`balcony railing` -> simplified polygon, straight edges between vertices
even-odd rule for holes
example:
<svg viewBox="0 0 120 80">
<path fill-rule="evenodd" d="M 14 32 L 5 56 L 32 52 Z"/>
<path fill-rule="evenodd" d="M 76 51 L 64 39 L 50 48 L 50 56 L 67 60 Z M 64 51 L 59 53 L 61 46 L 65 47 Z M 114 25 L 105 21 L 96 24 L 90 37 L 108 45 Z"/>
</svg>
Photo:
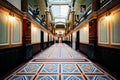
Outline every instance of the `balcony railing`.
<svg viewBox="0 0 120 80">
<path fill-rule="evenodd" d="M 78 23 L 77 24 L 76 23 L 74 27 L 76 27 L 80 24 L 85 20 L 86 20 L 88 16 L 92 13 L 92 4 L 90 4 L 87 8 L 85 14 L 81 17 L 80 18 Z"/>
<path fill-rule="evenodd" d="M 104 7 L 105 6 L 113 0 L 100 0 L 100 7 Z"/>
<path fill-rule="evenodd" d="M 29 4 L 28 15 L 30 16 L 37 22 L 42 26 L 47 29 L 47 27 L 45 23 L 45 22 L 42 21 L 39 16 L 35 15 L 33 15 L 33 9 Z"/>
</svg>

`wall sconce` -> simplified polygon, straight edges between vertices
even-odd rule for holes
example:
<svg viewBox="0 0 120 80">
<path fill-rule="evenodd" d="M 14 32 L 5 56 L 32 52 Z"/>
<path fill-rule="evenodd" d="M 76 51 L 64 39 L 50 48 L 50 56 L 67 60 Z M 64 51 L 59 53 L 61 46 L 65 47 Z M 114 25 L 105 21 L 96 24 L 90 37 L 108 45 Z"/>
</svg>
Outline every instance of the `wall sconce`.
<svg viewBox="0 0 120 80">
<path fill-rule="evenodd" d="M 45 35 L 48 36 L 48 33 L 46 31 Z"/>
<path fill-rule="evenodd" d="M 32 30 L 36 31 L 38 29 L 36 27 L 32 27 Z"/>
<path fill-rule="evenodd" d="M 83 27 L 84 31 L 88 31 L 88 27 Z"/>
<path fill-rule="evenodd" d="M 108 12 L 107 11 L 105 18 L 107 20 L 109 20 L 111 16 L 109 15 L 112 13 Z"/>
<path fill-rule="evenodd" d="M 9 15 L 9 20 L 12 20 L 10 21 L 15 20 L 15 18 L 14 14 L 10 12 Z"/>
</svg>

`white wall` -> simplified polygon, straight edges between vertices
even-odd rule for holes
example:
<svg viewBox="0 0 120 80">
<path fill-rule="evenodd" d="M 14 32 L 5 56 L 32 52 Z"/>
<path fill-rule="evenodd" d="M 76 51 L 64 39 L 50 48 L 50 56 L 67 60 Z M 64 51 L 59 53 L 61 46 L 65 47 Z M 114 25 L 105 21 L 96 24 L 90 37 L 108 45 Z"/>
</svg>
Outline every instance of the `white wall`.
<svg viewBox="0 0 120 80">
<path fill-rule="evenodd" d="M 40 29 L 35 26 L 37 25 L 32 24 L 31 33 L 31 39 L 32 43 L 40 43 L 41 41 L 41 30 Z"/>
<path fill-rule="evenodd" d="M 75 31 L 72 35 L 72 48 L 75 49 L 76 47 L 76 33 Z"/>
<path fill-rule="evenodd" d="M 44 42 L 48 42 L 48 33 L 46 32 L 44 32 Z"/>
<path fill-rule="evenodd" d="M 21 0 L 6 0 L 9 2 L 13 5 L 18 9 L 21 10 Z"/>
<path fill-rule="evenodd" d="M 88 24 L 86 24 L 81 28 L 79 34 L 80 32 L 80 43 L 88 43 L 89 41 L 89 29 Z"/>
</svg>

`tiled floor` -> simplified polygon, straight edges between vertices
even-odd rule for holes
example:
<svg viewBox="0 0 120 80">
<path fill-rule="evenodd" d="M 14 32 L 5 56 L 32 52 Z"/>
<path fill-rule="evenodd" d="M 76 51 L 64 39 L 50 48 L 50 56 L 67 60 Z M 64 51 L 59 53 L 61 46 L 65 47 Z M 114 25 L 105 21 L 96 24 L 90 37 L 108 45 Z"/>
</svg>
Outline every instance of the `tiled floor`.
<svg viewBox="0 0 120 80">
<path fill-rule="evenodd" d="M 5 79 L 8 80 L 117 80 L 113 77 L 108 73 L 95 64 L 93 63 L 89 60 L 83 56 L 79 53 L 72 49 L 68 46 L 65 44 L 55 44 L 43 52 L 39 54 L 29 62 L 27 63 L 23 66 L 17 70 L 15 71 Z"/>
</svg>

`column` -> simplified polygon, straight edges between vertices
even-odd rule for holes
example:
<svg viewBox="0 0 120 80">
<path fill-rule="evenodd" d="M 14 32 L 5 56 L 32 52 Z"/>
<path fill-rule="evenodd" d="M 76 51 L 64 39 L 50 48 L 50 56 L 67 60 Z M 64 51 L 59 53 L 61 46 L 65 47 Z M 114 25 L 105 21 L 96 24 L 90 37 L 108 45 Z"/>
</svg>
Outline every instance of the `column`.
<svg viewBox="0 0 120 80">
<path fill-rule="evenodd" d="M 31 22 L 28 20 L 27 19 L 25 16 L 24 14 L 23 21 L 23 42 L 24 52 L 25 58 L 24 56 L 25 60 L 31 59 L 33 55 L 32 50 L 31 37 Z"/>
<path fill-rule="evenodd" d="M 27 12 L 28 12 L 28 7 L 29 3 L 28 5 L 28 0 L 21 0 L 21 4 L 22 2 L 21 7 L 22 11 Z"/>
<path fill-rule="evenodd" d="M 46 24 L 48 30 L 49 28 L 49 12 L 50 11 L 46 10 Z"/>
<path fill-rule="evenodd" d="M 88 55 L 90 59 L 95 60 L 95 56 L 97 44 L 97 19 L 92 19 L 89 23 L 89 50 Z"/>
<path fill-rule="evenodd" d="M 66 27 L 66 35 L 68 32 L 68 27 L 69 27 L 67 22 Z"/>
<path fill-rule="evenodd" d="M 73 40 L 72 41 L 73 37 L 72 39 L 73 36 L 71 32 L 71 48 L 72 46 L 72 42 Z"/>
<path fill-rule="evenodd" d="M 72 14 L 72 18 L 71 25 L 72 29 L 74 29 L 74 15 L 75 11 L 72 11 L 71 14 Z"/>
<path fill-rule="evenodd" d="M 79 31 L 77 31 L 77 33 L 76 40 L 77 38 L 76 43 L 76 50 L 79 50 L 80 41 L 79 43 L 80 39 L 79 41 Z"/>
<path fill-rule="evenodd" d="M 97 19 L 94 19 L 90 21 L 89 24 L 89 43 L 91 44 L 95 44 L 96 46 L 97 42 Z"/>
<path fill-rule="evenodd" d="M 100 7 L 100 0 L 93 0 L 92 3 L 92 11 L 97 11 Z"/>
<path fill-rule="evenodd" d="M 49 39 L 50 34 L 48 32 L 48 40 L 47 44 L 48 42 L 47 46 L 48 48 L 50 44 Z"/>
<path fill-rule="evenodd" d="M 27 19 L 24 13 L 23 22 L 23 44 L 31 44 L 31 22 L 28 20 Z"/>
</svg>

